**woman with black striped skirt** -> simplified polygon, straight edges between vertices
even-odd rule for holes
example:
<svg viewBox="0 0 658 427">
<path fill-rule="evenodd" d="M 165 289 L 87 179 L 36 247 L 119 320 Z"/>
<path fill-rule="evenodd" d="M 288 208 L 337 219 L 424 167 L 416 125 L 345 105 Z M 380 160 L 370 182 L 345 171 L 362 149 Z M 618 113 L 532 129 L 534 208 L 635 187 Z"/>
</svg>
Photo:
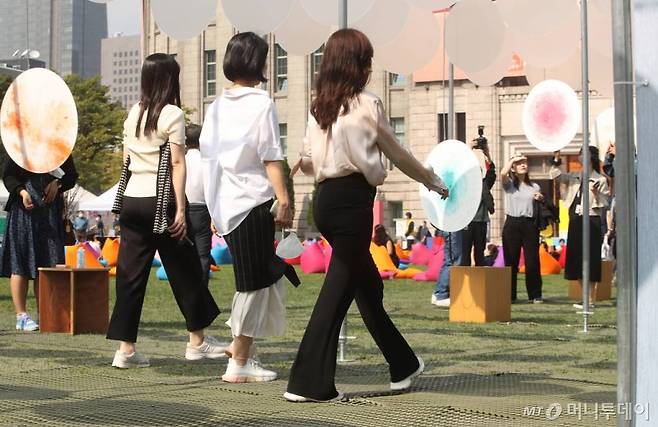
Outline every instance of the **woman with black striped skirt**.
<svg viewBox="0 0 658 427">
<path fill-rule="evenodd" d="M 292 215 L 282 167 L 283 155 L 279 141 L 278 122 L 274 105 L 266 92 L 254 87 L 267 80 L 263 76 L 269 45 L 261 38 L 250 32 L 235 35 L 228 43 L 223 66 L 226 77 L 234 83 L 232 87 L 225 89 L 209 108 L 205 118 L 200 140 L 205 192 L 208 207 L 217 230 L 225 239 L 233 258 L 236 287 L 230 319 L 226 323 L 232 329 L 233 340 L 226 353 L 231 357 L 223 380 L 229 382 L 246 382 L 269 381 L 276 379 L 276 373 L 263 368 L 253 357 L 254 351 L 253 338 L 284 335 L 285 329 L 285 285 L 281 279 L 285 274 L 293 284 L 300 284 L 293 269 L 275 254 L 274 245 L 275 222 L 287 226 L 291 225 Z M 270 212 L 275 194 L 278 201 L 276 220 Z"/>
</svg>

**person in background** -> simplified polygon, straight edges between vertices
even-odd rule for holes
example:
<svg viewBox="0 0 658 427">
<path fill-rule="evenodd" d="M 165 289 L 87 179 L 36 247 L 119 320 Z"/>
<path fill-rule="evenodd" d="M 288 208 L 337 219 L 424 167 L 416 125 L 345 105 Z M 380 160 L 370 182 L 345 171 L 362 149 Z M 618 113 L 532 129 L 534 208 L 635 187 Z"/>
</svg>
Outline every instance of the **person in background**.
<svg viewBox="0 0 658 427">
<path fill-rule="evenodd" d="M 204 331 L 219 314 L 219 309 L 207 287 L 202 283 L 202 274 L 197 252 L 188 236 L 187 207 L 185 197 L 186 167 L 184 155 L 185 133 L 184 111 L 180 108 L 179 66 L 174 58 L 165 53 L 153 53 L 146 58 L 142 67 L 140 101 L 132 106 L 124 123 L 123 137 L 124 165 L 113 210 L 120 213 L 121 236 L 116 281 L 116 300 L 106 335 L 107 339 L 120 341 L 111 366 L 124 369 L 150 367 L 149 359 L 135 349 L 143 303 L 154 256 L 157 250 L 166 270 L 170 286 L 184 319 L 189 338 L 185 350 L 185 358 L 189 360 L 225 358 L 224 348 L 210 337 L 206 337 Z"/>
<path fill-rule="evenodd" d="M 566 247 L 566 243 L 565 239 L 561 239 L 563 238 L 559 239 L 558 246 L 556 249 L 558 253 L 561 253 Z"/>
<path fill-rule="evenodd" d="M 62 218 L 64 207 L 63 193 L 74 187 L 78 176 L 72 156 L 68 158 L 57 170 L 44 174 L 32 173 L 18 166 L 11 158 L 7 157 L 3 177 L 4 184 L 10 195 L 4 209 L 8 212 L 3 244 L 0 248 L 0 276 L 9 277 L 12 299 L 16 315 L 16 330 L 29 332 L 38 330 L 39 326 L 27 312 L 28 280 L 34 280 L 34 294 L 38 299 L 38 267 L 53 267 L 64 262 L 64 225 Z"/>
<path fill-rule="evenodd" d="M 373 240 L 372 240 L 376 245 L 381 246 L 385 246 L 390 257 L 395 266 L 399 268 L 400 260 L 397 255 L 393 241 L 387 233 L 385 227 L 381 224 L 375 225 Z"/>
<path fill-rule="evenodd" d="M 96 223 L 89 229 L 94 231 L 94 236 L 100 238 L 106 237 L 105 236 L 105 227 L 101 215 L 96 215 L 95 219 Z"/>
<path fill-rule="evenodd" d="M 549 251 L 549 253 L 554 259 L 559 260 L 560 256 L 560 252 L 557 249 L 555 245 L 551 245 Z"/>
<path fill-rule="evenodd" d="M 542 279 L 540 273 L 539 248 L 539 231 L 534 219 L 534 200 L 544 200 L 538 184 L 531 182 L 528 172 L 528 162 L 526 156 L 513 156 L 508 163 L 501 171 L 501 180 L 505 196 L 505 206 L 506 218 L 503 229 L 503 247 L 505 262 L 512 270 L 512 303 L 517 300 L 517 277 L 521 251 L 523 247 L 526 271 L 526 286 L 529 302 L 537 304 L 543 303 L 542 290 Z"/>
<path fill-rule="evenodd" d="M 487 266 L 493 266 L 498 255 L 499 251 L 498 247 L 495 243 L 491 243 L 487 244 L 486 249 L 484 255 L 484 265 Z"/>
<path fill-rule="evenodd" d="M 121 230 L 120 223 L 120 219 L 119 215 L 115 214 L 114 213 L 113 218 L 112 224 L 111 226 L 112 228 L 110 232 L 112 233 L 112 237 L 119 237 L 120 235 L 120 228 Z"/>
<path fill-rule="evenodd" d="M 269 49 L 268 43 L 251 31 L 234 35 L 228 43 L 223 63 L 224 76 L 233 83 L 208 108 L 200 138 L 201 159 L 203 166 L 204 191 L 213 222 L 219 234 L 224 237 L 232 256 L 236 291 L 233 298 L 230 318 L 226 323 L 231 329 L 233 341 L 227 349 L 230 359 L 222 380 L 233 383 L 274 381 L 277 376 L 276 372 L 263 368 L 255 357 L 254 339 L 284 335 L 286 326 L 286 286 L 283 275 L 296 286 L 300 284 L 294 269 L 274 253 L 275 223 L 288 228 L 292 223 L 292 209 L 283 171 L 284 158 L 280 142 L 279 125 L 275 104 L 267 92 L 256 87 L 267 80 L 264 75 Z M 275 195 L 279 206 L 273 208 Z"/>
<path fill-rule="evenodd" d="M 407 229 L 405 233 L 406 245 L 406 250 L 411 250 L 413 245 L 415 242 L 415 224 L 412 218 L 412 213 L 407 211 L 405 215 L 407 219 Z"/>
<path fill-rule="evenodd" d="M 306 175 L 313 175 L 318 184 L 313 210 L 318 228 L 334 249 L 325 279 L 297 353 L 284 398 L 292 402 L 335 401 L 343 396 L 335 387 L 336 357 L 340 327 L 351 304 L 355 300 L 365 324 L 389 365 L 391 391 L 403 391 L 411 387 L 413 379 L 424 371 L 424 362 L 414 352 L 388 316 L 383 304 L 383 282 L 369 251 L 373 227 L 373 206 L 377 187 L 383 183 L 387 174 L 383 161 L 383 154 L 405 174 L 446 198 L 449 192 L 440 178 L 424 166 L 402 147 L 391 128 L 381 100 L 375 95 L 364 90 L 372 74 L 373 48 L 366 35 L 356 29 L 341 29 L 328 38 L 316 83 L 317 95 L 312 103 L 303 151 L 292 172 L 301 169 Z"/>
<path fill-rule="evenodd" d="M 87 240 L 87 232 L 89 228 L 89 222 L 83 211 L 78 211 L 76 217 L 73 221 L 73 226 L 77 242 L 83 242 Z"/>
<path fill-rule="evenodd" d="M 430 231 L 428 226 L 427 221 L 423 221 L 422 225 L 419 228 L 417 239 L 420 242 L 426 245 L 427 245 L 428 241 L 428 239 L 432 239 L 432 235 Z"/>
<path fill-rule="evenodd" d="M 482 191 L 480 203 L 477 211 L 472 221 L 462 232 L 462 249 L 460 266 L 471 266 L 471 253 L 474 253 L 475 266 L 485 266 L 484 253 L 487 237 L 487 228 L 489 221 L 489 215 L 494 213 L 494 202 L 491 191 L 496 179 L 495 165 L 491 159 L 486 138 L 482 136 L 472 140 L 468 145 L 476 156 L 479 161 L 482 175 Z"/>
<path fill-rule="evenodd" d="M 189 211 L 190 227 L 191 233 L 194 237 L 194 243 L 200 258 L 202 273 L 202 281 L 206 287 L 209 283 L 210 257 L 212 234 L 211 218 L 205 201 L 202 174 L 201 154 L 199 148 L 199 139 L 202 128 L 195 124 L 191 124 L 186 129 L 186 145 L 187 151 L 185 157 L 187 173 L 185 191 L 189 206 Z"/>
<path fill-rule="evenodd" d="M 582 196 L 583 192 L 582 173 L 568 173 L 561 168 L 562 163 L 560 153 L 556 152 L 553 159 L 550 174 L 551 178 L 558 179 L 562 183 L 567 185 L 566 190 L 561 195 L 565 205 L 569 212 L 569 225 L 567 238 L 569 242 L 565 270 L 565 279 L 579 282 L 582 290 L 583 256 L 583 244 L 582 240 L 583 220 Z M 610 194 L 607 178 L 601 175 L 601 165 L 598 148 L 590 145 L 587 153 L 580 152 L 582 164 L 582 155 L 589 155 L 591 168 L 589 180 L 587 186 L 589 193 L 589 207 L 590 233 L 590 279 L 591 283 L 590 294 L 590 307 L 594 306 L 598 284 L 601 280 L 601 249 L 603 236 L 601 230 L 601 217 L 600 210 L 608 206 L 608 198 Z M 573 304 L 577 308 L 582 308 L 582 304 Z"/>
<path fill-rule="evenodd" d="M 462 245 L 462 238 L 463 230 L 459 230 L 455 232 L 445 232 L 441 231 L 441 235 L 444 239 L 444 261 L 441 267 L 435 287 L 434 291 L 431 297 L 431 304 L 441 308 L 450 308 L 450 271 L 452 266 L 457 266 L 461 264 L 461 259 L 463 250 Z"/>
</svg>

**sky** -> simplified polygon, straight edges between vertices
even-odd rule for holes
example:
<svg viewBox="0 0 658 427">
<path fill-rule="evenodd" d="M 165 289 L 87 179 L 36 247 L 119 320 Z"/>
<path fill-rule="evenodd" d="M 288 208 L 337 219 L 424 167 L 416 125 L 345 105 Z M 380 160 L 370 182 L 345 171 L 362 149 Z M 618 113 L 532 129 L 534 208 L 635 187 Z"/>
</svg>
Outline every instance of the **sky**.
<svg viewBox="0 0 658 427">
<path fill-rule="evenodd" d="M 140 28 L 140 10 L 141 0 L 111 0 L 107 2 L 108 26 L 108 35 L 113 36 L 116 32 L 121 32 L 125 35 L 134 35 L 139 34 Z"/>
</svg>

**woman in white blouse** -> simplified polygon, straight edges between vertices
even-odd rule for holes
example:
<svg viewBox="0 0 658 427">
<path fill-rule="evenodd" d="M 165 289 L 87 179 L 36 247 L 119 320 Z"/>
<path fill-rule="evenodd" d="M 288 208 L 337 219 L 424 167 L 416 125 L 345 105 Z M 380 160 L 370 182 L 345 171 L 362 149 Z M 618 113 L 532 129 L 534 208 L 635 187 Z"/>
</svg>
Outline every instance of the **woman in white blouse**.
<svg viewBox="0 0 658 427">
<path fill-rule="evenodd" d="M 222 380 L 229 382 L 270 381 L 276 379 L 276 373 L 262 368 L 254 358 L 253 339 L 285 334 L 285 287 L 281 277 L 285 275 L 295 286 L 300 283 L 293 269 L 274 253 L 275 222 L 288 227 L 293 220 L 282 165 L 283 155 L 279 140 L 278 121 L 274 104 L 266 92 L 254 87 L 267 80 L 263 75 L 269 46 L 264 40 L 252 32 L 236 34 L 228 43 L 223 64 L 224 75 L 234 84 L 212 103 L 207 112 L 200 139 L 205 198 L 214 224 L 219 234 L 225 238 L 233 258 L 236 287 L 230 319 L 226 322 L 232 329 L 233 341 L 227 351 L 231 358 Z M 274 219 L 271 213 L 274 195 L 278 201 L 278 211 Z"/>
<path fill-rule="evenodd" d="M 208 327 L 219 314 L 219 310 L 208 289 L 203 283 L 199 257 L 188 235 L 186 212 L 185 185 L 186 178 L 184 114 L 180 107 L 179 66 L 169 54 L 155 53 L 146 58 L 142 69 L 141 84 L 141 101 L 132 107 L 124 124 L 124 157 L 126 161 L 113 211 L 120 214 L 121 237 L 116 284 L 116 300 L 106 338 L 121 341 L 112 365 L 119 368 L 149 367 L 149 359 L 134 350 L 144 296 L 153 258 L 157 249 L 166 270 L 173 293 L 185 319 L 190 338 L 184 355 L 188 360 L 224 357 L 224 348 L 215 341 L 204 337 L 204 328 Z"/>
<path fill-rule="evenodd" d="M 370 77 L 373 48 L 366 36 L 357 30 L 345 29 L 336 32 L 328 39 L 316 84 L 317 96 L 312 105 L 303 152 L 293 172 L 300 168 L 318 181 L 318 190 L 313 201 L 315 221 L 319 229 L 332 246 L 333 252 L 325 280 L 292 368 L 285 399 L 296 402 L 337 400 L 343 396 L 335 388 L 336 350 L 341 323 L 354 298 L 368 329 L 389 364 L 392 390 L 406 390 L 425 367 L 422 359 L 416 356 L 387 314 L 383 306 L 383 283 L 369 251 L 373 222 L 373 202 L 377 186 L 382 184 L 387 174 L 383 161 L 384 154 L 406 175 L 447 197 L 449 192 L 442 181 L 407 152 L 395 138 L 380 99 L 364 89 Z"/>
</svg>

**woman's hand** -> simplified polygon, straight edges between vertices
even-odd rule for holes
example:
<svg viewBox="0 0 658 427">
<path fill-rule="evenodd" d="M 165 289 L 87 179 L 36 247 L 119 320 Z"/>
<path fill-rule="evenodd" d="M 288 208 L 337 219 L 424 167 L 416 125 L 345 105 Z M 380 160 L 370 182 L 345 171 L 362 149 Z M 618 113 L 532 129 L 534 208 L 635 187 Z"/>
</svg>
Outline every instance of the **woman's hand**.
<svg viewBox="0 0 658 427">
<path fill-rule="evenodd" d="M 545 197 L 544 196 L 541 192 L 537 192 L 533 194 L 534 201 L 535 200 L 540 201 L 540 202 L 544 201 Z"/>
<path fill-rule="evenodd" d="M 301 157 L 300 157 L 291 170 L 289 177 L 292 178 L 297 174 L 300 169 L 302 165 L 303 158 Z"/>
<path fill-rule="evenodd" d="M 442 199 L 446 199 L 449 195 L 449 191 L 447 187 L 441 178 L 433 173 L 433 171 L 430 171 L 432 178 L 429 183 L 425 184 L 428 190 L 437 192 L 441 197 Z"/>
<path fill-rule="evenodd" d="M 181 241 L 187 236 L 187 227 L 186 223 L 185 210 L 178 209 L 176 213 L 174 221 L 167 230 L 170 232 L 172 238 Z"/>
<path fill-rule="evenodd" d="M 30 195 L 29 194 L 26 190 L 21 190 L 20 195 L 22 199 L 23 205 L 26 210 L 32 210 L 34 207 L 34 205 Z"/>
<path fill-rule="evenodd" d="M 59 187 L 58 182 L 57 180 L 53 180 L 45 187 L 43 200 L 45 204 L 49 204 L 53 202 L 57 196 L 59 191 Z"/>
<path fill-rule="evenodd" d="M 275 218 L 275 223 L 285 228 L 288 228 L 292 226 L 293 215 L 289 204 L 280 202 L 278 207 L 277 214 Z"/>
</svg>

